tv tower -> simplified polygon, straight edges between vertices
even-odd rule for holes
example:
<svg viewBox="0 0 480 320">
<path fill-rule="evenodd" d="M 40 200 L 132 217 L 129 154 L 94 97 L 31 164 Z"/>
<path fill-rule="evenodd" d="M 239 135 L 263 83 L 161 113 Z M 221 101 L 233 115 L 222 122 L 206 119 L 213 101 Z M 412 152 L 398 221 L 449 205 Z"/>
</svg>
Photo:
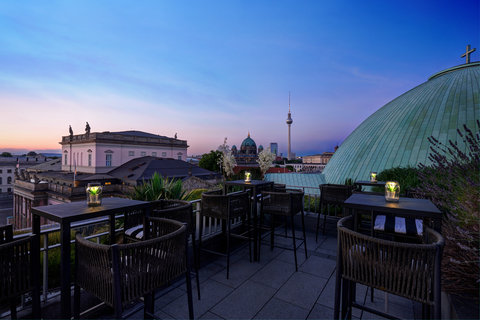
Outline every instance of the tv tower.
<svg viewBox="0 0 480 320">
<path fill-rule="evenodd" d="M 292 160 L 291 145 L 291 125 L 293 122 L 292 117 L 291 119 L 290 101 L 290 91 L 289 93 L 289 109 L 287 118 L 286 122 L 288 126 L 288 149 L 287 158 L 288 160 Z"/>
</svg>

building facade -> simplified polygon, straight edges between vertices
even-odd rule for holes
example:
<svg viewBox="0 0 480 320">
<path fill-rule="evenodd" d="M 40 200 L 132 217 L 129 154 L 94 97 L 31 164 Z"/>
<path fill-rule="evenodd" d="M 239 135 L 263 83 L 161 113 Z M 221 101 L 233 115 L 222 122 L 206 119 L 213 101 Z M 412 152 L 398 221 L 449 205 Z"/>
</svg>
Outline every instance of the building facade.
<svg viewBox="0 0 480 320">
<path fill-rule="evenodd" d="M 326 165 L 328 162 L 332 157 L 334 153 L 335 152 L 324 152 L 321 154 L 319 154 L 307 156 L 303 156 L 302 161 L 302 163 L 307 164 L 321 164 Z"/>
<path fill-rule="evenodd" d="M 278 143 L 276 143 L 272 142 L 271 144 L 270 142 L 270 151 L 274 154 L 276 155 L 274 156 L 278 156 Z"/>
<path fill-rule="evenodd" d="M 62 171 L 76 172 L 95 173 L 105 173 L 135 158 L 146 156 L 150 156 L 176 159 L 186 161 L 188 144 L 186 140 L 181 140 L 139 131 L 123 131 L 121 132 L 113 132 L 91 133 L 87 132 L 84 134 L 63 136 L 60 143 L 62 146 Z"/>
</svg>

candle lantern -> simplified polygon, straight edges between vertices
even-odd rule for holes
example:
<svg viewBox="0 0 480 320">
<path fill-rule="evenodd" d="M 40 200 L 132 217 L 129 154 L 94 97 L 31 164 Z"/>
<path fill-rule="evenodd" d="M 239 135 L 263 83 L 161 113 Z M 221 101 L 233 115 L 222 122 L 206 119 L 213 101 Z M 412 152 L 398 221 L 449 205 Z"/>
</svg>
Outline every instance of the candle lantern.
<svg viewBox="0 0 480 320">
<path fill-rule="evenodd" d="M 375 183 L 377 182 L 377 172 L 371 172 L 370 175 L 370 182 Z"/>
<path fill-rule="evenodd" d="M 245 173 L 245 182 L 251 182 L 251 172 L 247 171 Z"/>
<path fill-rule="evenodd" d="M 391 202 L 397 202 L 399 201 L 400 191 L 400 185 L 395 181 L 387 181 L 385 185 L 385 197 L 386 201 Z"/>
<path fill-rule="evenodd" d="M 86 189 L 87 201 L 87 205 L 90 207 L 99 206 L 101 205 L 102 185 L 99 183 L 88 183 L 88 185 Z"/>
</svg>

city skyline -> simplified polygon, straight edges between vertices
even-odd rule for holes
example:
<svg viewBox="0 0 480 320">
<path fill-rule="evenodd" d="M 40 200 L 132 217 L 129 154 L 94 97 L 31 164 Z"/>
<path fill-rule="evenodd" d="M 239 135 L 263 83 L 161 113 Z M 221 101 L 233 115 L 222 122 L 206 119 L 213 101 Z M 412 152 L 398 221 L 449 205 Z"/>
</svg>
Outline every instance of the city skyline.
<svg viewBox="0 0 480 320">
<path fill-rule="evenodd" d="M 85 121 L 90 123 L 92 132 L 138 130 L 188 140 L 188 155 L 200 154 L 216 148 L 228 137 L 228 144 L 238 146 L 249 132 L 258 145 L 268 146 L 277 141 L 280 153 L 287 154 L 287 132 L 288 92 L 291 91 L 292 131 L 292 153 L 299 155 L 333 151 L 360 123 L 386 103 L 425 81 L 436 72 L 466 62 L 461 57 L 467 44 L 477 49 L 480 44 L 479 1 L 430 1 L 396 3 L 343 1 L 328 3 L 314 1 L 299 2 L 209 1 L 204 3 L 115 1 L 98 3 L 94 1 L 70 2 L 9 2 L 0 4 L 0 150 L 36 150 L 53 152 L 60 149 L 60 137 L 67 135 L 71 124 L 75 134 L 84 133 Z M 478 49 L 470 58 L 479 61 Z"/>
</svg>

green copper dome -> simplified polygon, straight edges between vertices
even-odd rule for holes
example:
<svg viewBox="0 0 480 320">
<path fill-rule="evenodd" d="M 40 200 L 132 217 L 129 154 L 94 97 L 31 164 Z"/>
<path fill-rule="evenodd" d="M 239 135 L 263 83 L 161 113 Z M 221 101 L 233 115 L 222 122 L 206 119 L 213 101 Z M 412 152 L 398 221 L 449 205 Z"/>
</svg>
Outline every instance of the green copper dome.
<svg viewBox="0 0 480 320">
<path fill-rule="evenodd" d="M 447 69 L 434 75 L 426 82 L 414 88 L 388 103 L 374 113 L 358 126 L 345 140 L 328 163 L 323 172 L 328 183 L 344 183 L 347 178 L 367 180 L 371 171 L 381 172 L 385 169 L 395 167 L 416 166 L 420 163 L 428 164 L 429 144 L 427 138 L 431 135 L 444 144 L 450 140 L 459 142 L 459 147 L 465 149 L 457 132 L 457 128 L 462 128 L 465 123 L 475 132 L 479 130 L 475 120 L 480 119 L 480 61 Z"/>
<path fill-rule="evenodd" d="M 250 134 L 247 135 L 249 136 L 245 139 L 243 141 L 241 145 L 241 147 L 254 147 L 256 150 L 256 144 L 254 140 L 250 138 Z"/>
</svg>

